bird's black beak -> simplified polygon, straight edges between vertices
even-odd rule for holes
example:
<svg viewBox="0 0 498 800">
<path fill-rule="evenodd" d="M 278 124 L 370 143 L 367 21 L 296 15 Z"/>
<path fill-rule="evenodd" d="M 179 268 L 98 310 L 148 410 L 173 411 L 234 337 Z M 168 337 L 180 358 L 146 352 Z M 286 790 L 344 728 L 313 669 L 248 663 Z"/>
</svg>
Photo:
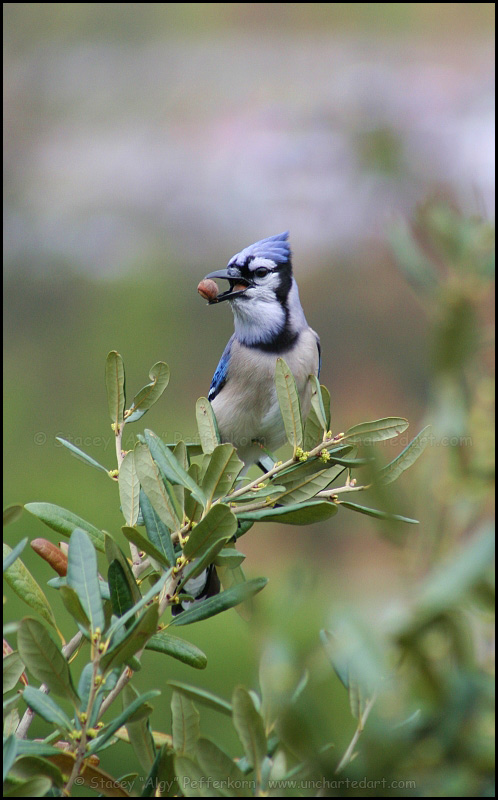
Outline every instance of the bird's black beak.
<svg viewBox="0 0 498 800">
<path fill-rule="evenodd" d="M 225 300 L 232 300 L 244 294 L 248 288 L 254 285 L 252 281 L 246 279 L 229 273 L 227 269 L 215 271 L 205 276 L 205 279 L 224 279 L 229 281 L 231 287 L 226 291 L 217 295 L 217 297 L 208 301 L 209 304 L 213 304 L 221 302 Z"/>
</svg>

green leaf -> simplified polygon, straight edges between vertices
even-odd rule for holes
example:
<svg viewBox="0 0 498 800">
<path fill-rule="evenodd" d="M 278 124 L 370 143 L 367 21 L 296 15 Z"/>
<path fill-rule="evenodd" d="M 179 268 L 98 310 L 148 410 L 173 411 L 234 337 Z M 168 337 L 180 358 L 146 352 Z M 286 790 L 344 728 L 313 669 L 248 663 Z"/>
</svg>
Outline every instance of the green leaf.
<svg viewBox="0 0 498 800">
<path fill-rule="evenodd" d="M 181 754 L 194 752 L 196 744 L 200 736 L 199 721 L 200 717 L 199 713 L 190 699 L 183 694 L 173 690 L 171 702 L 172 720 L 172 729 L 173 747 L 176 753 Z"/>
<path fill-rule="evenodd" d="M 21 504 L 12 504 L 4 508 L 3 513 L 3 527 L 14 522 L 19 519 L 22 513 L 23 507 Z"/>
<path fill-rule="evenodd" d="M 34 618 L 26 617 L 20 621 L 18 633 L 18 649 L 21 657 L 28 670 L 41 682 L 46 684 L 57 696 L 68 699 L 77 706 L 79 700 L 72 683 L 68 662 L 50 636 L 44 625 Z"/>
<path fill-rule="evenodd" d="M 179 463 L 171 451 L 153 431 L 149 430 L 145 430 L 145 439 L 153 459 L 157 464 L 167 480 L 174 484 L 179 484 L 190 490 L 193 496 L 204 505 L 206 501 L 203 493 L 197 485 Z"/>
<path fill-rule="evenodd" d="M 159 361 L 151 367 L 149 374 L 151 382 L 142 388 L 135 397 L 132 405 L 125 415 L 127 422 L 134 422 L 141 418 L 159 399 L 169 383 L 170 373 L 169 367 L 165 362 Z"/>
<path fill-rule="evenodd" d="M 69 538 L 76 528 L 84 530 L 88 534 L 97 550 L 104 552 L 104 535 L 102 531 L 71 512 L 56 505 L 49 503 L 30 503 L 23 506 L 27 511 L 37 517 L 46 525 L 57 532 Z"/>
<path fill-rule="evenodd" d="M 330 427 L 330 406 L 326 406 L 318 378 L 314 375 L 308 376 L 312 386 L 311 406 L 315 413 L 319 424 L 323 433 L 326 433 Z M 327 390 L 323 387 L 327 393 L 328 394 Z"/>
<path fill-rule="evenodd" d="M 261 783 L 261 765 L 267 754 L 267 744 L 263 720 L 256 708 L 249 692 L 242 686 L 237 686 L 232 695 L 233 716 L 233 723 L 243 747 L 248 763 L 255 769 L 257 784 Z"/>
<path fill-rule="evenodd" d="M 384 484 L 389 484 L 393 482 L 407 469 L 414 464 L 425 449 L 429 441 L 428 432 L 432 426 L 428 425 L 423 428 L 417 435 L 397 457 L 380 471 L 378 478 Z"/>
<path fill-rule="evenodd" d="M 217 421 L 214 412 L 210 403 L 204 396 L 197 400 L 196 407 L 196 416 L 199 435 L 203 452 L 209 454 L 213 452 L 216 447 L 220 444 L 221 440 L 218 429 Z"/>
<path fill-rule="evenodd" d="M 105 552 L 109 564 L 116 560 L 120 563 L 127 578 L 128 586 L 132 595 L 134 604 L 141 601 L 142 597 L 131 568 L 128 559 L 123 552 L 110 535 L 111 534 L 105 533 Z"/>
<path fill-rule="evenodd" d="M 122 627 L 127 623 L 129 619 L 133 618 L 138 611 L 153 600 L 161 591 L 165 583 L 171 576 L 171 568 L 157 580 L 157 581 L 141 598 L 131 609 L 122 616 L 116 620 L 107 632 L 108 639 L 110 638 Z"/>
<path fill-rule="evenodd" d="M 108 469 L 70 442 L 60 437 L 55 437 L 58 442 L 59 442 L 70 451 L 73 456 L 87 464 L 102 471 L 108 474 Z"/>
<path fill-rule="evenodd" d="M 139 513 L 139 506 L 140 484 L 135 466 L 135 456 L 134 451 L 129 451 L 123 460 L 120 467 L 118 480 L 119 486 L 119 494 L 123 514 L 127 525 L 132 526 L 136 524 Z"/>
<path fill-rule="evenodd" d="M 3 781 L 4 781 L 11 767 L 15 760 L 17 753 L 17 740 L 14 735 L 10 735 L 9 737 L 5 739 L 3 747 Z"/>
<path fill-rule="evenodd" d="M 170 530 L 177 530 L 182 526 L 178 516 L 173 498 L 168 489 L 168 485 L 163 481 L 158 469 L 152 458 L 149 448 L 145 445 L 138 443 L 135 447 L 135 466 L 143 489 L 151 504 L 161 520 Z"/>
<path fill-rule="evenodd" d="M 207 514 L 193 529 L 189 535 L 188 541 L 184 544 L 183 554 L 188 560 L 199 559 L 217 542 L 228 539 L 233 536 L 237 529 L 237 519 L 228 506 L 220 503 L 211 508 Z"/>
<path fill-rule="evenodd" d="M 167 568 L 169 568 L 170 564 L 161 551 L 160 551 L 145 537 L 135 528 L 127 526 L 123 526 L 121 529 L 126 539 L 134 544 L 141 550 L 148 554 L 151 558 Z"/>
<path fill-rule="evenodd" d="M 204 775 L 197 763 L 191 757 L 184 755 L 175 755 L 174 760 L 175 772 L 182 794 L 187 797 L 219 797 L 219 791 L 211 785 L 208 776 Z"/>
<path fill-rule="evenodd" d="M 174 549 L 169 530 L 156 513 L 146 494 L 142 489 L 140 493 L 140 506 L 142 513 L 148 538 L 157 550 L 161 552 L 164 562 L 168 567 L 173 565 L 176 561 Z"/>
<path fill-rule="evenodd" d="M 59 590 L 60 592 L 61 598 L 67 611 L 71 614 L 77 623 L 78 623 L 87 631 L 90 627 L 90 622 L 76 591 L 72 588 L 67 586 L 61 586 Z"/>
<path fill-rule="evenodd" d="M 168 681 L 168 685 L 172 686 L 174 689 L 187 697 L 221 713 L 232 716 L 232 705 L 227 701 L 221 698 L 207 690 L 203 689 L 173 680 L 174 681 Z"/>
<path fill-rule="evenodd" d="M 184 441 L 179 441 L 172 450 L 173 455 L 183 469 L 188 472 L 189 464 L 186 445 Z M 177 484 L 172 486 L 172 488 L 179 507 L 181 516 L 183 517 L 185 501 L 185 486 Z"/>
<path fill-rule="evenodd" d="M 189 490 L 185 490 L 185 514 L 188 519 L 192 521 L 199 521 L 203 512 L 203 504 L 199 502 L 194 498 Z M 200 468 L 198 463 L 194 463 L 189 466 L 188 474 L 198 486 L 201 481 Z"/>
<path fill-rule="evenodd" d="M 17 546 L 10 551 L 6 557 L 4 555 L 3 562 L 3 573 L 17 560 L 27 543 L 28 539 L 27 536 L 16 545 Z"/>
<path fill-rule="evenodd" d="M 110 563 L 108 570 L 108 582 L 110 590 L 112 609 L 114 614 L 119 617 L 123 615 L 133 607 L 134 603 L 133 595 L 128 582 L 126 574 L 120 562 L 116 559 Z"/>
<path fill-rule="evenodd" d="M 14 651 L 3 656 L 3 692 L 4 694 L 14 688 L 18 682 L 20 677 L 24 670 L 24 665 L 18 652 Z"/>
<path fill-rule="evenodd" d="M 256 578 L 245 583 L 236 585 L 212 597 L 195 604 L 190 608 L 174 617 L 170 625 L 183 625 L 190 624 L 197 621 L 211 617 L 237 605 L 263 589 L 267 582 L 267 578 Z"/>
<path fill-rule="evenodd" d="M 74 725 L 65 713 L 55 702 L 52 698 L 40 690 L 28 685 L 23 692 L 23 697 L 28 706 L 40 716 L 48 722 L 67 731 L 73 731 Z"/>
<path fill-rule="evenodd" d="M 243 773 L 229 756 L 208 739 L 200 738 L 197 744 L 196 753 L 198 762 L 203 772 L 211 778 L 214 784 L 218 789 L 221 795 L 229 797 L 248 797 L 253 795 L 248 786 Z"/>
<path fill-rule="evenodd" d="M 16 559 L 5 571 L 4 576 L 6 582 L 18 597 L 20 597 L 29 607 L 37 613 L 57 631 L 57 626 L 53 612 L 44 592 L 20 559 Z M 4 543 L 3 546 L 3 554 L 4 560 L 8 558 L 12 552 L 10 547 Z"/>
<path fill-rule="evenodd" d="M 69 544 L 68 555 L 67 585 L 75 590 L 90 621 L 92 631 L 95 632 L 99 628 L 102 633 L 105 628 L 105 620 L 99 584 L 97 559 L 95 550 L 90 539 L 84 530 L 76 528 L 71 535 Z"/>
<path fill-rule="evenodd" d="M 329 501 L 317 501 L 312 500 L 295 505 L 285 506 L 279 508 L 271 508 L 238 514 L 238 518 L 246 521 L 281 522 L 286 524 L 305 525 L 326 520 L 337 513 L 338 509 L 336 505 Z"/>
<path fill-rule="evenodd" d="M 223 548 L 218 554 L 214 562 L 216 566 L 225 567 L 232 569 L 240 565 L 245 560 L 246 556 L 242 553 L 233 548 Z"/>
<path fill-rule="evenodd" d="M 102 669 L 107 672 L 127 662 L 131 657 L 144 648 L 145 644 L 156 631 L 158 622 L 158 605 L 156 602 L 146 610 L 139 619 L 135 621 L 127 631 L 125 637 L 119 639 L 115 645 L 111 641 L 111 645 L 101 660 Z M 120 618 L 124 619 L 124 615 Z"/>
<path fill-rule="evenodd" d="M 306 470 L 306 464 L 303 464 L 303 470 L 292 473 L 286 481 L 284 493 L 277 498 L 278 502 L 285 506 L 301 504 L 312 498 L 320 491 L 328 487 L 343 471 L 343 467 L 335 465 L 319 472 L 313 472 Z"/>
<path fill-rule="evenodd" d="M 277 396 L 283 420 L 288 442 L 295 449 L 303 444 L 303 431 L 299 398 L 294 377 L 290 369 L 283 358 L 277 358 L 275 377 L 275 381 Z"/>
<path fill-rule="evenodd" d="M 115 351 L 110 351 L 106 360 L 105 375 L 109 412 L 111 421 L 119 426 L 123 420 L 126 399 L 125 396 L 125 373 L 123 360 L 120 354 Z"/>
<path fill-rule="evenodd" d="M 137 721 L 132 721 L 133 717 L 128 719 L 126 726 L 131 745 L 143 769 L 148 771 L 154 762 L 156 754 L 154 741 L 151 732 L 149 722 L 147 718 L 143 718 Z M 138 691 L 129 683 L 124 687 L 122 695 L 123 708 L 125 711 L 127 707 L 138 698 Z"/>
<path fill-rule="evenodd" d="M 5 789 L 4 797 L 45 797 L 52 787 L 52 780 L 46 776 L 38 776 L 6 790 Z"/>
<path fill-rule="evenodd" d="M 51 780 L 54 785 L 60 788 L 64 785 L 64 780 L 61 772 L 59 768 L 45 759 L 36 756 L 26 755 L 17 760 L 11 774 L 14 778 L 22 780 L 27 780 L 44 775 Z"/>
<path fill-rule="evenodd" d="M 93 741 L 87 752 L 89 756 L 101 749 L 120 727 L 126 724 L 127 720 L 145 703 L 154 697 L 160 696 L 160 691 L 156 690 L 150 690 L 137 698 L 116 718 L 106 727 L 102 735 Z"/>
<path fill-rule="evenodd" d="M 369 422 L 363 423 L 352 427 L 346 431 L 342 441 L 347 439 L 349 443 L 357 443 L 370 444 L 374 442 L 393 438 L 406 430 L 409 424 L 405 418 L 389 417 Z"/>
<path fill-rule="evenodd" d="M 217 446 L 213 451 L 206 471 L 202 481 L 202 489 L 207 499 L 209 505 L 215 500 L 228 494 L 244 465 L 242 461 L 238 458 L 235 448 L 230 444 L 222 444 Z"/>
<path fill-rule="evenodd" d="M 392 521 L 397 521 L 414 524 L 418 524 L 418 520 L 408 518 L 403 516 L 366 507 L 348 501 L 340 500 L 340 505 L 350 509 L 374 518 Z"/>
<path fill-rule="evenodd" d="M 158 652 L 172 657 L 196 669 L 204 669 L 207 665 L 207 658 L 203 651 L 191 643 L 181 638 L 172 635 L 164 631 L 153 635 L 146 645 L 146 649 Z"/>
<path fill-rule="evenodd" d="M 322 426 L 322 415 L 321 408 L 319 417 L 315 408 L 317 401 L 313 402 L 313 395 L 312 397 L 312 406 L 306 420 L 305 426 L 303 448 L 305 451 L 309 451 L 318 445 L 323 439 L 324 430 Z M 327 424 L 326 432 L 330 429 L 330 395 L 325 386 L 320 386 L 321 406 L 322 404 L 325 414 L 325 420 Z"/>
<path fill-rule="evenodd" d="M 189 581 L 200 575 L 205 569 L 213 563 L 218 554 L 227 542 L 224 538 L 223 540 L 214 542 L 203 554 L 200 558 L 196 558 L 184 568 L 181 580 L 177 587 L 177 592 L 181 590 L 186 584 Z"/>
</svg>

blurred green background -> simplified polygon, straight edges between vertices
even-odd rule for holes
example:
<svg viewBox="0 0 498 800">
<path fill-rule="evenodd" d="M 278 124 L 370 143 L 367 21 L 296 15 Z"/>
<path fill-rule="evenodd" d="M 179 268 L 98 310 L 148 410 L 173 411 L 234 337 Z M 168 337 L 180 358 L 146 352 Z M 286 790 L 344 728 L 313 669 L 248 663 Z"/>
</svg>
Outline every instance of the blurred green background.
<svg viewBox="0 0 498 800">
<path fill-rule="evenodd" d="M 232 612 L 181 632 L 207 652 L 209 666 L 201 674 L 149 652 L 136 685 L 148 688 L 152 669 L 164 692 L 151 721 L 155 729 L 170 730 L 168 678 L 190 681 L 229 697 L 236 683 L 257 687 L 259 656 L 275 646 L 296 679 L 306 665 L 313 674 L 306 695 L 307 711 L 340 758 L 354 730 L 345 690 L 331 671 L 317 635 L 336 613 L 353 610 L 375 631 L 391 608 L 408 604 L 419 583 L 439 562 L 452 556 L 492 515 L 493 314 L 492 283 L 494 156 L 493 3 L 342 4 L 41 4 L 5 3 L 4 8 L 4 114 L 5 122 L 4 431 L 5 503 L 48 500 L 116 533 L 121 524 L 116 484 L 72 458 L 54 439 L 66 437 L 109 468 L 115 467 L 103 377 L 105 355 L 112 348 L 124 355 L 129 396 L 147 382 L 148 367 L 161 358 L 172 368 L 171 385 L 144 422 L 167 441 L 196 437 L 194 401 L 205 393 L 233 323 L 228 308 L 208 308 L 195 291 L 198 281 L 250 242 L 289 228 L 295 271 L 308 321 L 322 336 L 323 382 L 332 393 L 332 431 L 381 416 L 400 415 L 410 420 L 410 437 L 431 422 L 434 436 L 421 461 L 395 485 L 394 510 L 422 521 L 407 532 L 343 510 L 328 523 L 308 528 L 260 525 L 240 541 L 248 577 L 271 577 L 249 625 Z M 489 792 L 489 707 L 476 720 L 464 719 L 473 744 L 452 748 L 438 731 L 393 765 L 377 752 L 380 740 L 368 739 L 354 769 L 367 777 L 376 763 L 380 772 L 417 781 L 417 787 L 397 794 L 477 796 Z M 488 616 L 465 610 L 474 647 L 472 681 L 490 674 Z M 204 708 L 201 728 L 235 755 L 239 748 L 229 725 Z M 426 707 L 443 717 L 441 700 L 407 677 L 406 708 Z M 5 534 L 10 546 L 21 538 L 51 535 L 26 513 Z M 131 751 L 123 745 L 103 763 L 115 776 L 131 770 Z M 29 552 L 24 559 L 43 584 L 50 570 Z M 383 457 L 391 461 L 409 438 L 385 445 Z M 26 612 L 8 592 L 7 618 Z M 444 673 L 452 680 L 461 674 L 450 657 Z M 445 660 L 440 640 L 428 656 Z"/>
</svg>

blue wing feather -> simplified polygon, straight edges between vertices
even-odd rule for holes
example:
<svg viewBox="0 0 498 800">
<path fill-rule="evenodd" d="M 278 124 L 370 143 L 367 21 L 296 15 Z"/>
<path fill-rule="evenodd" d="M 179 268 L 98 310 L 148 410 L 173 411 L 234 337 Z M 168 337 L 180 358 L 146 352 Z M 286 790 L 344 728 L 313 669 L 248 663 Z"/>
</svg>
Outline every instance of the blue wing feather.
<svg viewBox="0 0 498 800">
<path fill-rule="evenodd" d="M 214 373 L 208 395 L 209 401 L 212 401 L 222 389 L 226 382 L 230 360 L 231 349 L 233 341 L 236 336 L 232 335 L 224 350 L 218 365 Z"/>
</svg>

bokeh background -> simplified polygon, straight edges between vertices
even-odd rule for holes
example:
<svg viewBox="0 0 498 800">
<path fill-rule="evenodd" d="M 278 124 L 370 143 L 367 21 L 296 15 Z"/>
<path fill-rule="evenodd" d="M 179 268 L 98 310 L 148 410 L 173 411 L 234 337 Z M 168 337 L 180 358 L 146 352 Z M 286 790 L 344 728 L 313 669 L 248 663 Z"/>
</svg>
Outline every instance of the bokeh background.
<svg viewBox="0 0 498 800">
<path fill-rule="evenodd" d="M 355 609 L 373 628 L 390 607 L 402 604 L 431 568 L 460 548 L 491 517 L 493 365 L 492 261 L 494 204 L 494 3 L 177 4 L 5 3 L 4 7 L 4 265 L 4 453 L 6 502 L 52 501 L 106 529 L 118 533 L 121 523 L 116 486 L 57 446 L 56 436 L 66 437 L 109 468 L 115 467 L 103 377 L 106 352 L 116 348 L 125 360 L 130 397 L 146 382 L 149 366 L 161 359 L 172 367 L 171 385 L 143 422 L 168 441 L 196 439 L 194 401 L 205 393 L 233 323 L 228 307 L 207 307 L 195 291 L 198 281 L 252 241 L 289 229 L 295 272 L 309 323 L 320 333 L 323 350 L 322 382 L 331 390 L 333 431 L 391 414 L 409 418 L 411 435 L 430 422 L 435 436 L 419 465 L 401 479 L 392 500 L 398 512 L 422 521 L 407 532 L 344 510 L 328 523 L 308 528 L 260 525 L 240 541 L 248 577 L 270 576 L 250 625 L 232 611 L 184 632 L 208 654 L 208 669 L 198 674 L 156 654 L 146 654 L 146 664 L 163 678 L 163 699 L 153 717 L 154 728 L 169 730 L 167 679 L 184 679 L 228 696 L 239 681 L 256 688 L 260 654 L 275 653 L 297 676 L 306 665 L 313 672 L 307 702 L 341 753 L 355 730 L 345 691 L 332 673 L 317 636 L 339 609 Z M 449 769 L 445 750 L 438 761 L 425 742 L 416 794 L 435 793 L 474 796 L 487 792 L 487 762 L 481 770 L 463 754 L 454 756 L 461 769 Z M 27 513 L 5 532 L 8 543 L 49 533 Z M 238 752 L 232 730 L 206 709 L 202 718 L 205 733 L 214 728 L 227 750 Z M 489 635 L 479 622 L 476 671 L 489 667 Z M 44 581 L 50 571 L 28 552 L 25 563 Z M 120 744 L 121 768 L 111 768 L 115 776 L 130 769 L 130 749 Z M 487 713 L 477 722 L 487 748 L 491 722 Z M 391 460 L 407 440 L 387 444 L 381 457 Z M 22 613 L 17 599 L 8 593 L 8 617 Z M 147 686 L 147 668 L 137 678 L 137 685 Z M 373 766 L 360 758 L 359 776 Z"/>
</svg>

